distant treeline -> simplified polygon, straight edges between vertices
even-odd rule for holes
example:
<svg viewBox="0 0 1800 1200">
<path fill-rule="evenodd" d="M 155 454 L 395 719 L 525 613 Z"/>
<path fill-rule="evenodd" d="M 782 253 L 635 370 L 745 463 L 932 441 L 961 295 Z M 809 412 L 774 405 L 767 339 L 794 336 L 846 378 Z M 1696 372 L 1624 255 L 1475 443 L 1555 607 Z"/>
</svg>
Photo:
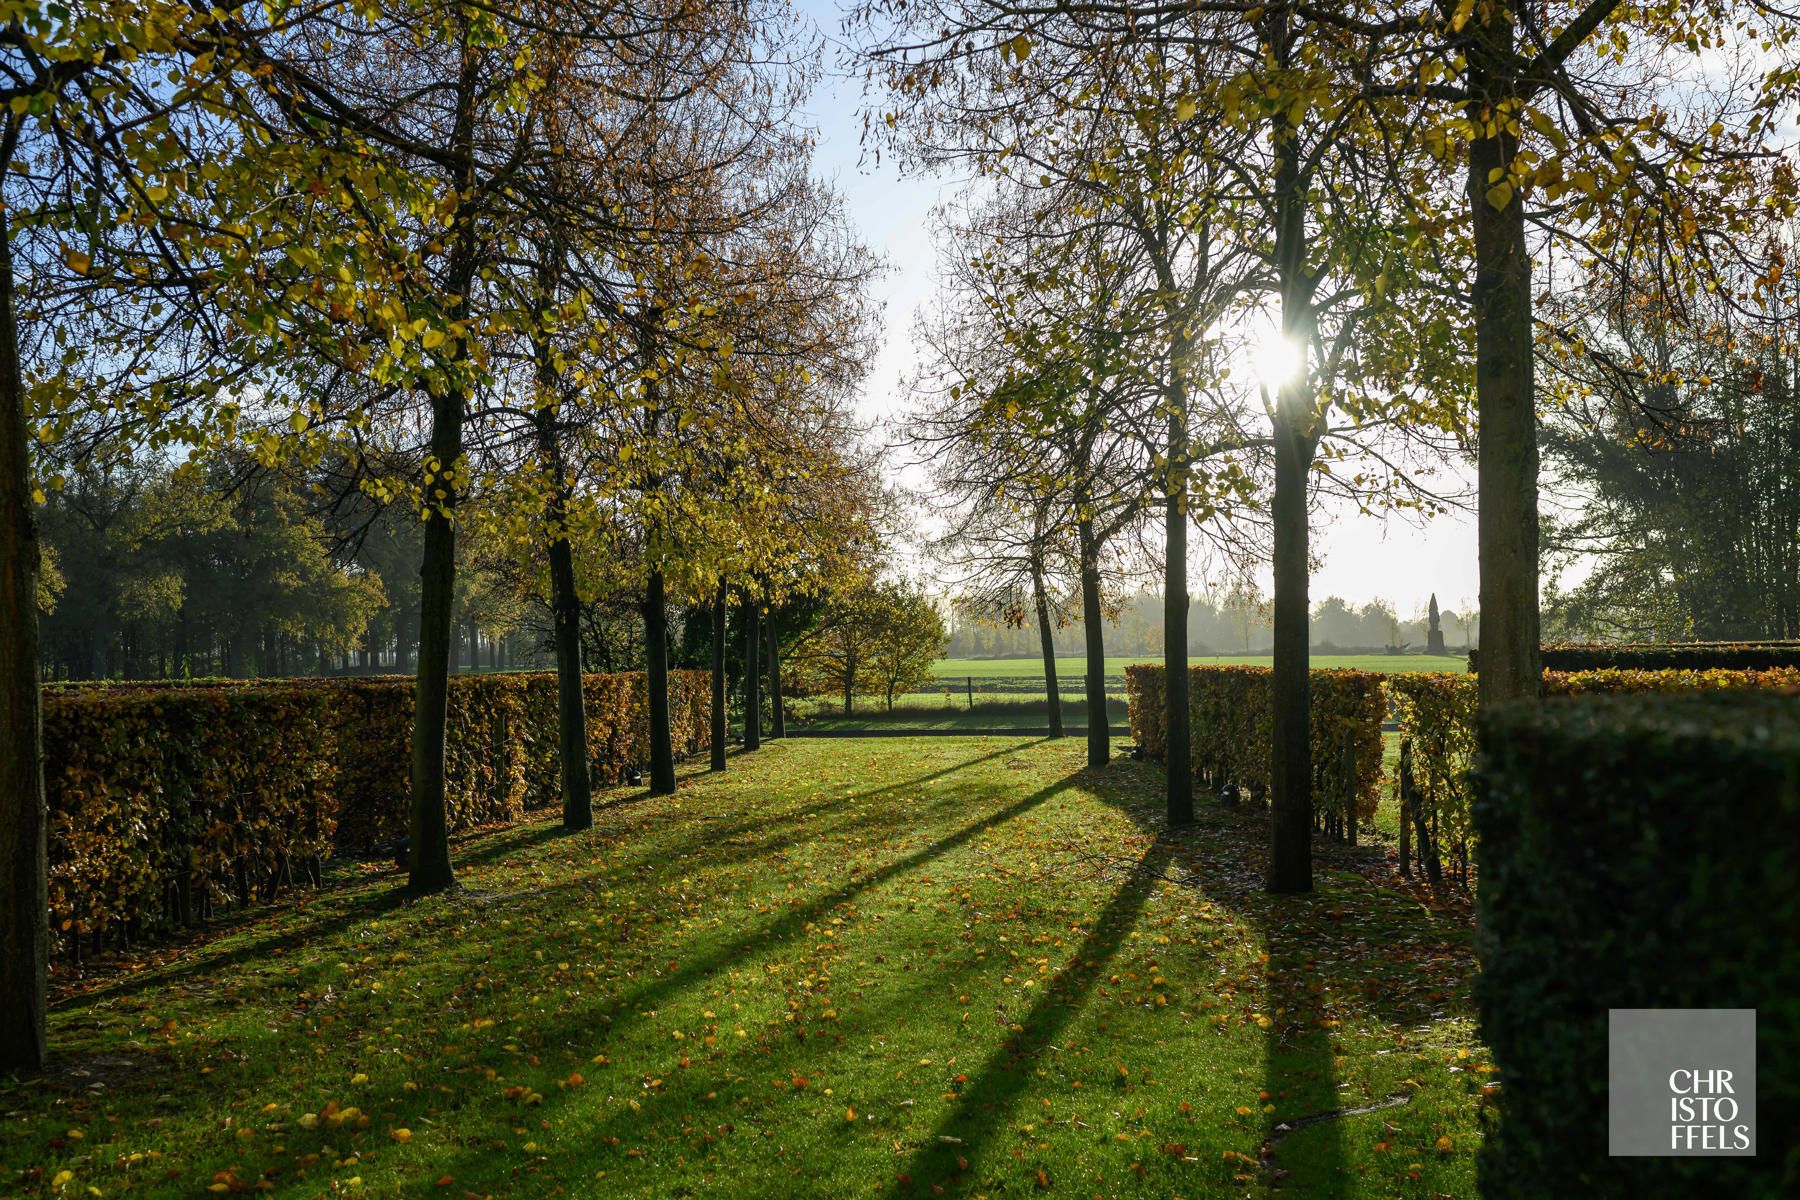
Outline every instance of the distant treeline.
<svg viewBox="0 0 1800 1200">
<path fill-rule="evenodd" d="M 1358 607 L 1334 595 L 1315 604 L 1311 625 L 1312 648 L 1321 653 L 1380 653 L 1392 644 L 1423 653 L 1428 643 L 1428 619 L 1426 613 L 1403 619 L 1386 600 L 1372 600 Z M 1202 596 L 1192 601 L 1188 615 L 1190 655 L 1267 654 L 1272 646 L 1267 607 L 1257 599 L 1234 596 L 1220 599 Z M 1103 634 L 1108 656 L 1163 654 L 1163 602 L 1160 592 L 1141 591 L 1125 598 Z M 1012 627 L 956 615 L 946 653 L 952 657 L 1034 657 L 1041 653 L 1035 626 Z M 1480 615 L 1442 608 L 1440 622 L 1448 652 L 1459 653 L 1478 638 Z M 1077 621 L 1054 631 L 1057 653 L 1073 657 L 1083 653 L 1084 627 Z"/>
</svg>

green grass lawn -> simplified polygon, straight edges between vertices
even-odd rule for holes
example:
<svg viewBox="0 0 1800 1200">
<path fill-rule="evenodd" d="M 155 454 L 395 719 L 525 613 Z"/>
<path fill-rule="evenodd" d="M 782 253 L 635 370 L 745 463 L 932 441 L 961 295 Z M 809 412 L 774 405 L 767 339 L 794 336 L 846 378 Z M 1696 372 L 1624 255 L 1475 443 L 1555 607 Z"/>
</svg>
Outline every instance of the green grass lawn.
<svg viewBox="0 0 1800 1200">
<path fill-rule="evenodd" d="M 1376 655 L 1313 655 L 1310 662 L 1314 669 L 1345 668 L 1379 672 L 1464 672 L 1467 668 L 1466 655 L 1436 656 L 1413 654 L 1392 656 Z M 933 668 L 936 675 L 946 686 L 973 676 L 979 688 L 980 680 L 998 678 L 1043 677 L 1041 657 L 1000 659 L 966 658 L 940 658 Z M 1190 656 L 1190 664 L 1271 666 L 1271 655 Z M 1057 672 L 1065 687 L 1078 687 L 1085 670 L 1085 658 L 1063 657 L 1057 659 Z M 1148 662 L 1161 662 L 1161 655 L 1147 654 L 1136 656 L 1108 656 L 1105 668 L 1109 676 L 1122 675 L 1127 666 Z"/>
<path fill-rule="evenodd" d="M 859 697 L 853 713 L 844 714 L 840 701 L 820 698 L 797 705 L 803 722 L 797 728 L 808 730 L 902 729 L 926 731 L 976 730 L 1045 730 L 1048 726 L 1048 704 L 1039 696 L 977 692 L 972 707 L 963 694 L 912 693 L 896 696 L 893 710 L 889 711 L 880 697 Z M 1065 697 L 1061 706 L 1065 729 L 1084 728 L 1087 722 L 1086 702 Z M 1115 735 L 1127 732 L 1128 708 L 1123 694 L 1110 697 L 1107 706 L 1109 723 Z"/>
<path fill-rule="evenodd" d="M 1323 855 L 1317 894 L 1275 899 L 1259 891 L 1264 819 L 1203 805 L 1198 826 L 1172 834 L 1159 822 L 1160 770 L 1128 761 L 1086 771 L 1079 741 L 938 739 L 777 742 L 713 778 L 686 768 L 676 798 L 607 792 L 594 831 L 573 837 L 536 822 L 458 843 L 463 893 L 406 902 L 391 871 L 339 863 L 325 892 L 249 915 L 214 940 L 63 999 L 51 1017 L 58 1062 L 43 1080 L 0 1083 L 0 1194 L 182 1196 L 256 1188 L 292 1195 L 725 1197 L 1140 1196 L 1471 1197 L 1485 1054 L 1473 1032 L 1468 924 L 1382 882 L 1379 850 Z M 1391 1101 L 1405 1103 L 1303 1124 L 1282 1139 L 1282 1123 Z"/>
</svg>

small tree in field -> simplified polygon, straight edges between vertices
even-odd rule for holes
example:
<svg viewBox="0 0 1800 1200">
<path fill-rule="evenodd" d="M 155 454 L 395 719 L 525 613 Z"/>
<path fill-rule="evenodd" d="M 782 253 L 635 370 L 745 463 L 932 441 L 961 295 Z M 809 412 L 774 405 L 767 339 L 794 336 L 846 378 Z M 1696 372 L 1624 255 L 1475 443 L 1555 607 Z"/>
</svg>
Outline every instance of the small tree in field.
<svg viewBox="0 0 1800 1200">
<path fill-rule="evenodd" d="M 947 627 L 935 601 L 911 585 L 862 580 L 830 598 L 815 628 L 794 645 L 793 661 L 819 691 L 842 696 L 844 713 L 852 713 L 856 694 L 881 694 L 891 712 L 896 694 L 923 686 L 933 677 L 933 669 L 948 640 Z"/>
<path fill-rule="evenodd" d="M 871 598 L 871 635 L 865 660 L 870 674 L 882 690 L 888 711 L 892 712 L 895 694 L 922 686 L 932 678 L 934 663 L 942 656 L 948 633 L 937 603 L 909 585 L 878 585 Z"/>
</svg>

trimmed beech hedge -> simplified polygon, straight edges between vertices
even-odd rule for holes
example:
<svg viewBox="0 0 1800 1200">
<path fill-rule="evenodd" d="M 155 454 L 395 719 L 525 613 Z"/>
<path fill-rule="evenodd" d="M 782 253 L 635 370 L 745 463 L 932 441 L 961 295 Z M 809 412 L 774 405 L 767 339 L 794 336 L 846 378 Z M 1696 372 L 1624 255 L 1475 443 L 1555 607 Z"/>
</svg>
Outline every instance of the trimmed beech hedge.
<svg viewBox="0 0 1800 1200">
<path fill-rule="evenodd" d="M 1544 671 L 1579 672 L 1614 669 L 1706 671 L 1715 669 L 1753 671 L 1784 668 L 1800 669 L 1800 641 L 1775 641 L 1767 642 L 1609 643 L 1551 643 L 1539 648 Z M 1469 671 L 1478 671 L 1478 649 L 1471 649 L 1468 656 Z"/>
<path fill-rule="evenodd" d="M 300 877 L 317 878 L 317 865 L 331 850 L 337 823 L 335 729 L 330 693 L 318 688 L 270 686 L 177 689 L 89 688 L 47 695 L 44 709 L 50 917 L 53 934 L 64 947 L 78 953 L 84 936 L 126 936 L 155 925 L 207 916 L 215 903 L 266 898 L 282 883 Z"/>
<path fill-rule="evenodd" d="M 1401 727 L 1411 785 L 1411 800 L 1446 868 L 1465 879 L 1474 841 L 1471 823 L 1477 738 L 1477 678 L 1467 674 L 1419 673 L 1387 675 L 1385 684 Z M 1678 693 L 1800 687 L 1800 668 L 1753 671 L 1600 670 L 1576 672 L 1544 672 L 1544 690 L 1549 697 L 1606 693 Z"/>
<path fill-rule="evenodd" d="M 1382 772 L 1381 728 L 1386 706 L 1379 674 L 1333 669 L 1311 671 L 1311 742 L 1316 822 L 1322 831 L 1345 840 L 1355 840 L 1355 821 L 1372 819 L 1379 801 Z M 1231 783 L 1253 802 L 1261 803 L 1271 785 L 1272 751 L 1271 668 L 1243 666 L 1191 666 L 1190 671 L 1191 756 L 1196 779 L 1217 790 Z M 1161 760 L 1165 751 L 1164 667 L 1154 663 L 1126 668 L 1130 731 L 1147 756 Z"/>
<path fill-rule="evenodd" d="M 1483 1033 L 1502 1071 L 1501 1117 L 1480 1151 L 1481 1195 L 1491 1200 L 1571 1196 L 1650 1200 L 1696 1197 L 1772 1198 L 1800 1196 L 1800 871 L 1800 700 L 1763 692 L 1697 696 L 1584 697 L 1502 708 L 1484 723 L 1475 825 L 1480 838 L 1482 970 L 1477 982 Z M 1608 1008 L 1756 1008 L 1758 1141 L 1756 1158 L 1608 1158 L 1607 1145 Z"/>
<path fill-rule="evenodd" d="M 284 885 L 317 880 L 321 861 L 335 849 L 362 849 L 408 831 L 413 680 L 403 677 L 63 687 L 46 688 L 44 717 L 51 928 L 64 949 L 79 954 L 83 943 L 119 942 L 155 929 L 205 918 L 220 905 L 266 900 Z M 447 748 L 447 808 L 452 831 L 511 822 L 560 796 L 555 678 L 547 673 L 456 676 L 451 679 Z M 619 673 L 585 678 L 594 781 L 613 785 L 649 761 L 646 676 Z M 672 738 L 678 756 L 702 749 L 709 731 L 710 686 L 705 672 L 679 671 L 670 674 Z"/>
</svg>

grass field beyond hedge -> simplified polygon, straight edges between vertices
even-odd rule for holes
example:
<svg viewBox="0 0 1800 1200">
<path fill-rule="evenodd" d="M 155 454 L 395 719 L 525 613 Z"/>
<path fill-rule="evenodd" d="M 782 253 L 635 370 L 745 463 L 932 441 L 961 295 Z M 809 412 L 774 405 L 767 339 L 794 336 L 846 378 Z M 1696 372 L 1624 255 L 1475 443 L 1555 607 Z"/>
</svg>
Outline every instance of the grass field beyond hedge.
<svg viewBox="0 0 1800 1200">
<path fill-rule="evenodd" d="M 1312 669 L 1343 668 L 1377 672 L 1466 672 L 1467 660 L 1465 655 L 1437 656 L 1418 654 L 1394 655 L 1314 655 L 1310 659 Z M 1019 677 L 1043 677 L 1042 658 L 949 658 L 937 660 L 933 672 L 946 686 L 959 680 Z M 1190 665 L 1228 665 L 1271 666 L 1273 656 L 1265 655 L 1192 656 Z M 1086 669 L 1084 657 L 1058 657 L 1057 672 L 1065 690 L 1077 688 Z M 1162 661 L 1160 655 L 1108 656 L 1105 667 L 1109 676 L 1122 676 L 1126 667 L 1141 663 Z"/>
<path fill-rule="evenodd" d="M 1274 899 L 1259 891 L 1265 820 L 1203 805 L 1199 826 L 1171 837 L 1157 818 L 1160 771 L 1128 760 L 1088 772 L 1077 741 L 942 739 L 778 742 L 714 778 L 686 771 L 678 797 L 606 792 L 594 831 L 570 838 L 544 822 L 463 840 L 455 848 L 465 892 L 407 902 L 383 865 L 338 864 L 325 892 L 264 908 L 213 940 L 63 999 L 51 1017 L 57 1061 L 46 1079 L 0 1084 L 0 1194 L 181 1196 L 259 1188 L 289 1195 L 726 1197 L 985 1196 L 1471 1196 L 1485 1055 L 1472 1033 L 1467 923 L 1370 879 L 1379 851 L 1327 861 L 1313 897 Z M 1391 1106 L 1307 1123 L 1308 1116 L 1384 1103 Z"/>
</svg>

